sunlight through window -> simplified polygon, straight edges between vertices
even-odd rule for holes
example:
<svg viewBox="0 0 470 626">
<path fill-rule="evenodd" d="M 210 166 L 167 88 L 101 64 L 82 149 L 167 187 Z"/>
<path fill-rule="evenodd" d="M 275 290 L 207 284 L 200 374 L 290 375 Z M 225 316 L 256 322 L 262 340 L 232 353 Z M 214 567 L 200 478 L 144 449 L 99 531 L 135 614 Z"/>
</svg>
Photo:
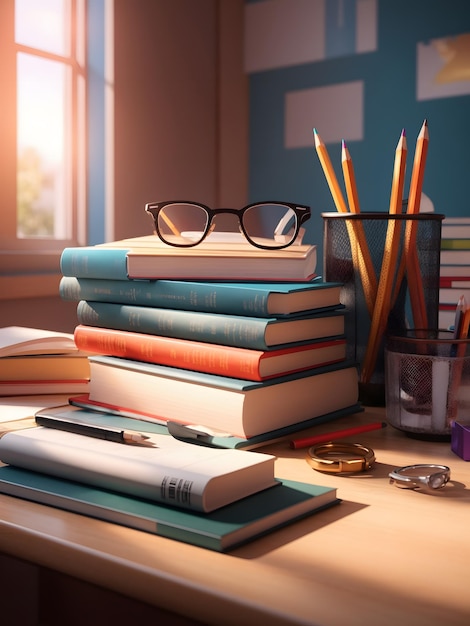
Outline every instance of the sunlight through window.
<svg viewBox="0 0 470 626">
<path fill-rule="evenodd" d="M 76 50 L 82 50 L 82 36 L 74 36 L 74 29 L 81 20 L 71 20 L 81 0 L 15 0 L 15 41 L 17 48 L 17 235 L 21 238 L 39 237 L 62 239 L 70 237 L 73 221 L 74 176 L 71 169 L 77 162 L 73 130 L 76 126 L 80 108 L 77 104 L 77 76 Z"/>
</svg>

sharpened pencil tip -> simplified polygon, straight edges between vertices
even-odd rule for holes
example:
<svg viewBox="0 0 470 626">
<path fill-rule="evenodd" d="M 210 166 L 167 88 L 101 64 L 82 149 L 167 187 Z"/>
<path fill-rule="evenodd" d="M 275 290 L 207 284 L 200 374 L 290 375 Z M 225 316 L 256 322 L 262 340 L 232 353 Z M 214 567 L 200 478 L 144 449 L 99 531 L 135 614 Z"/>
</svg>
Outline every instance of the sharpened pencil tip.
<svg viewBox="0 0 470 626">
<path fill-rule="evenodd" d="M 317 129 L 314 127 L 313 130 L 314 135 L 317 135 L 318 133 Z"/>
</svg>

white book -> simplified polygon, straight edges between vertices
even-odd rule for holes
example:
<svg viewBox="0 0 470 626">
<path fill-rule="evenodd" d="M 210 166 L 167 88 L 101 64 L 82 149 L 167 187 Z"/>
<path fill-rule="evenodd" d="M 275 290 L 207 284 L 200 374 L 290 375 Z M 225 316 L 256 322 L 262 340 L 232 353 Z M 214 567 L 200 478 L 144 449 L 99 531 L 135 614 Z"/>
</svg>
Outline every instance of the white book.
<svg viewBox="0 0 470 626">
<path fill-rule="evenodd" d="M 470 281 L 470 265 L 440 265 L 440 277 L 457 277 L 468 278 Z"/>
<path fill-rule="evenodd" d="M 104 489 L 155 501 L 168 505 L 203 512 L 212 511 L 277 484 L 274 474 L 274 456 L 250 451 L 211 448 L 182 442 L 169 435 L 152 434 L 149 446 L 118 443 L 45 427 L 39 427 L 9 432 L 0 437 L 0 460 L 6 464 Z"/>
<path fill-rule="evenodd" d="M 0 327 L 0 357 L 25 355 L 44 354 L 54 354 L 77 353 L 78 351 L 74 342 L 73 334 L 59 332 L 35 328 L 16 326 Z"/>
</svg>

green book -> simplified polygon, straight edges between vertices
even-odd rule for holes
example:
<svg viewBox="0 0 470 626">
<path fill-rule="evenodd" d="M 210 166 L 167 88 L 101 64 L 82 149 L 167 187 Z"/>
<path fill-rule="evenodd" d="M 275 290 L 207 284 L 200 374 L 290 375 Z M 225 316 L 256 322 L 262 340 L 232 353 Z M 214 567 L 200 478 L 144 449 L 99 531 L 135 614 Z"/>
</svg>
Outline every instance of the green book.
<svg viewBox="0 0 470 626">
<path fill-rule="evenodd" d="M 341 501 L 336 497 L 336 489 L 281 479 L 279 484 L 208 514 L 200 514 L 177 509 L 136 498 L 70 481 L 9 466 L 0 467 L 0 492 L 9 495 L 85 515 L 217 551 L 226 551 L 335 504 Z"/>
<path fill-rule="evenodd" d="M 273 442 L 285 439 L 301 430 L 363 411 L 363 407 L 359 403 L 311 419 L 274 430 L 269 431 L 250 438 L 246 438 L 202 430 L 181 425 L 175 422 L 159 423 L 142 419 L 137 413 L 123 410 L 116 413 L 116 409 L 91 403 L 87 395 L 69 397 L 70 404 L 51 409 L 47 408 L 38 413 L 46 416 L 52 413 L 56 416 L 79 424 L 148 433 L 172 435 L 176 438 L 194 444 L 220 448 L 230 448 L 251 450 Z"/>
<path fill-rule="evenodd" d="M 266 318 L 179 310 L 104 302 L 96 302 L 80 301 L 77 306 L 77 317 L 79 324 L 98 327 L 142 333 L 251 349 L 264 350 L 298 342 L 343 335 L 345 314 L 343 310 L 324 310 L 302 315 L 276 318 L 272 317 Z"/>
</svg>

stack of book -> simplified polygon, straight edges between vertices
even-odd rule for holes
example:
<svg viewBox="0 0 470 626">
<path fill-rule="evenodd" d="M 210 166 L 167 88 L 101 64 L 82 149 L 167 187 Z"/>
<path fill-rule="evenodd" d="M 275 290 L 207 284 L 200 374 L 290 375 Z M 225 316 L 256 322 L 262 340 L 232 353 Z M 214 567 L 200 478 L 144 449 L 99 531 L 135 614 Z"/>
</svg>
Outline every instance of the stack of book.
<svg viewBox="0 0 470 626">
<path fill-rule="evenodd" d="M 0 396 L 12 396 L 58 394 L 73 394 L 87 392 L 90 376 L 90 366 L 86 353 L 77 349 L 73 335 L 71 334 L 19 326 L 0 327 Z"/>
<path fill-rule="evenodd" d="M 65 249 L 62 254 L 60 294 L 63 299 L 77 301 L 78 324 L 74 334 L 77 348 L 90 353 L 90 393 L 71 399 L 72 404 L 110 414 L 155 421 L 187 427 L 188 439 L 195 433 L 206 438 L 205 443 L 227 447 L 247 447 L 285 435 L 310 425 L 360 410 L 356 366 L 346 360 L 344 309 L 340 302 L 341 284 L 323 282 L 315 276 L 316 246 L 301 245 L 271 252 L 239 244 L 206 244 L 183 250 L 158 243 L 155 237 L 141 237 L 95 246 Z"/>
<path fill-rule="evenodd" d="M 441 257 L 439 303 L 439 328 L 448 328 L 454 324 L 456 307 L 460 297 L 465 296 L 466 301 L 470 303 L 470 217 L 447 217 L 442 221 L 441 242 Z"/>
<path fill-rule="evenodd" d="M 275 478 L 275 457 L 267 454 L 228 449 L 218 449 L 186 443 L 164 434 L 150 436 L 143 445 L 127 445 L 101 437 L 78 434 L 55 427 L 39 426 L 8 432 L 0 438 L 0 461 L 8 465 L 0 468 L 0 492 L 36 502 L 117 523 L 172 539 L 219 551 L 228 550 L 284 525 L 338 503 L 335 488 Z M 36 417 L 39 424 L 39 417 L 64 417 L 63 410 L 45 410 Z M 74 425 L 80 420 L 73 415 Z"/>
</svg>

